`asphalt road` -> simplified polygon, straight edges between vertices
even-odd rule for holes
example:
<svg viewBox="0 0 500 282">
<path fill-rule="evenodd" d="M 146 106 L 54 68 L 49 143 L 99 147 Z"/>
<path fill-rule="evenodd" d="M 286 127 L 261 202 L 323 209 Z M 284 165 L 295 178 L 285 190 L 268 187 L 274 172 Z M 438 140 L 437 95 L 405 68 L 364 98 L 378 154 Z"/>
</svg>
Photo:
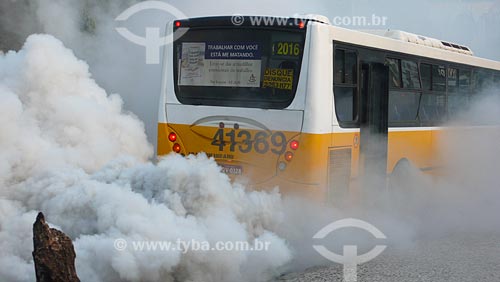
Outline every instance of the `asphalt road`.
<svg viewBox="0 0 500 282">
<path fill-rule="evenodd" d="M 358 282 L 366 282 L 440 282 L 444 281 L 463 282 L 500 282 L 500 233 L 476 234 L 454 234 L 437 238 L 420 239 L 409 247 L 388 247 L 383 254 L 371 261 L 358 266 Z M 337 264 L 315 267 L 300 273 L 288 273 L 278 278 L 276 282 L 342 281 L 342 266 Z"/>
</svg>

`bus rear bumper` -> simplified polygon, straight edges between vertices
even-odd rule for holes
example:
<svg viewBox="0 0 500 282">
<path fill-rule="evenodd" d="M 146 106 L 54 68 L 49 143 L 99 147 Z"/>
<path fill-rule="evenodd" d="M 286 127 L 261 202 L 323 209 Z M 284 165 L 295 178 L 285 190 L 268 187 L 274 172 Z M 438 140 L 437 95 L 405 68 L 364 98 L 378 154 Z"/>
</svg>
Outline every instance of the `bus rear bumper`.
<svg viewBox="0 0 500 282">
<path fill-rule="evenodd" d="M 277 188 L 282 196 L 295 196 L 308 198 L 314 200 L 320 201 L 324 201 L 326 193 L 325 186 L 324 184 L 316 183 L 302 183 L 288 180 L 279 176 L 276 176 L 268 180 L 260 183 L 250 184 L 245 184 L 249 189 L 261 191 L 270 191 Z M 237 179 L 236 182 L 240 182 Z"/>
</svg>

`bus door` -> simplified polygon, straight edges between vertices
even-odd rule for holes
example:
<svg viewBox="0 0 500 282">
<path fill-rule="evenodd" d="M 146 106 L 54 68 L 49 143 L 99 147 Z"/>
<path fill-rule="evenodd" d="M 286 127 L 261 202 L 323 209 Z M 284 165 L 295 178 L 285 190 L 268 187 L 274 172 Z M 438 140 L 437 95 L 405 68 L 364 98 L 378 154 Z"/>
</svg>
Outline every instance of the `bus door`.
<svg viewBox="0 0 500 282">
<path fill-rule="evenodd" d="M 360 156 L 359 165 L 361 180 L 361 190 L 363 198 L 380 195 L 385 188 L 387 162 L 388 142 L 388 111 L 389 77 L 389 68 L 382 63 L 362 64 L 361 79 L 360 104 Z"/>
</svg>

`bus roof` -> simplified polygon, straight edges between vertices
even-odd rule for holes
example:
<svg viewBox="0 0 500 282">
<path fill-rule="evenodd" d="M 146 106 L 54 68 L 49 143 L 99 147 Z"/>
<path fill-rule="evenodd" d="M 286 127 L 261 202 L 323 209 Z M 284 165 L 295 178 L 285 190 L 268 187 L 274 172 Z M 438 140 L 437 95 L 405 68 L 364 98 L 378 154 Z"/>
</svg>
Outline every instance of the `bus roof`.
<svg viewBox="0 0 500 282">
<path fill-rule="evenodd" d="M 474 56 L 472 50 L 468 47 L 463 45 L 397 30 L 353 30 L 335 26 L 331 24 L 325 16 L 308 14 L 287 18 L 286 23 L 278 21 L 263 22 L 265 27 L 285 26 L 289 26 L 293 27 L 297 26 L 297 20 L 301 20 L 308 24 L 312 24 L 324 26 L 330 29 L 330 36 L 335 40 L 346 43 L 391 51 L 403 54 L 418 56 L 460 64 L 485 68 L 500 71 L 500 62 Z M 232 16 L 210 16 L 178 20 L 184 26 L 227 26 L 234 25 Z M 254 17 L 267 18 L 284 19 L 284 17 L 262 16 L 242 16 L 244 20 L 242 26 L 254 26 L 250 18 Z"/>
<path fill-rule="evenodd" d="M 472 50 L 469 47 L 458 44 L 445 41 L 420 35 L 407 32 L 399 30 L 392 30 L 389 29 L 385 30 L 361 30 L 361 31 L 402 41 L 411 43 L 416 44 L 437 48 L 460 53 L 473 56 Z"/>
<path fill-rule="evenodd" d="M 495 61 L 474 56 L 469 47 L 426 37 L 429 43 L 423 44 L 418 41 L 418 35 L 413 34 L 401 31 L 387 31 L 383 32 L 379 31 L 353 30 L 329 25 L 331 37 L 335 40 L 356 45 L 366 46 L 371 48 L 387 50 L 404 54 L 430 58 L 433 59 L 447 61 L 454 63 L 480 67 L 500 71 L 500 62 Z M 461 49 L 461 47 L 467 48 L 468 50 L 457 51 L 455 47 L 448 48 L 445 43 L 457 45 Z"/>
</svg>

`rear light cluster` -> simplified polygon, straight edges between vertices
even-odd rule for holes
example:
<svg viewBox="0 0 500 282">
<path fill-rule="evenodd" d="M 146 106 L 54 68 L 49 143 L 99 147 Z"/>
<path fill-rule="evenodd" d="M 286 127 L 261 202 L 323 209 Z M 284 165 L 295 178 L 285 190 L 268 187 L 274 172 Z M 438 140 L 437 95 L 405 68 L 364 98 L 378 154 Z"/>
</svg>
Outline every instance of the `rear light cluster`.
<svg viewBox="0 0 500 282">
<path fill-rule="evenodd" d="M 175 142 L 177 140 L 177 136 L 176 134 L 172 132 L 172 133 L 169 134 L 168 138 L 170 142 Z"/>
<path fill-rule="evenodd" d="M 291 162 L 293 159 L 294 155 L 292 151 L 294 151 L 298 149 L 299 147 L 299 142 L 296 140 L 292 140 L 289 144 L 289 146 L 290 150 L 285 152 L 284 157 L 284 158 L 287 162 Z M 282 161 L 282 162 L 279 163 L 279 168 L 282 172 L 283 171 L 286 169 L 286 163 Z"/>
<path fill-rule="evenodd" d="M 175 143 L 172 148 L 172 150 L 176 153 L 180 153 L 181 149 L 181 146 L 177 143 Z"/>
<path fill-rule="evenodd" d="M 172 151 L 176 153 L 180 153 L 181 152 L 181 148 L 180 144 L 174 142 L 178 141 L 177 140 L 177 136 L 176 133 L 172 132 L 168 135 L 168 140 L 172 143 L 174 143 L 172 147 Z"/>
<path fill-rule="evenodd" d="M 299 142 L 296 140 L 292 140 L 289 145 L 290 149 L 294 151 L 298 149 L 299 147 Z M 285 154 L 285 160 L 289 162 L 292 161 L 294 155 L 293 152 L 289 151 L 288 150 Z"/>
</svg>

